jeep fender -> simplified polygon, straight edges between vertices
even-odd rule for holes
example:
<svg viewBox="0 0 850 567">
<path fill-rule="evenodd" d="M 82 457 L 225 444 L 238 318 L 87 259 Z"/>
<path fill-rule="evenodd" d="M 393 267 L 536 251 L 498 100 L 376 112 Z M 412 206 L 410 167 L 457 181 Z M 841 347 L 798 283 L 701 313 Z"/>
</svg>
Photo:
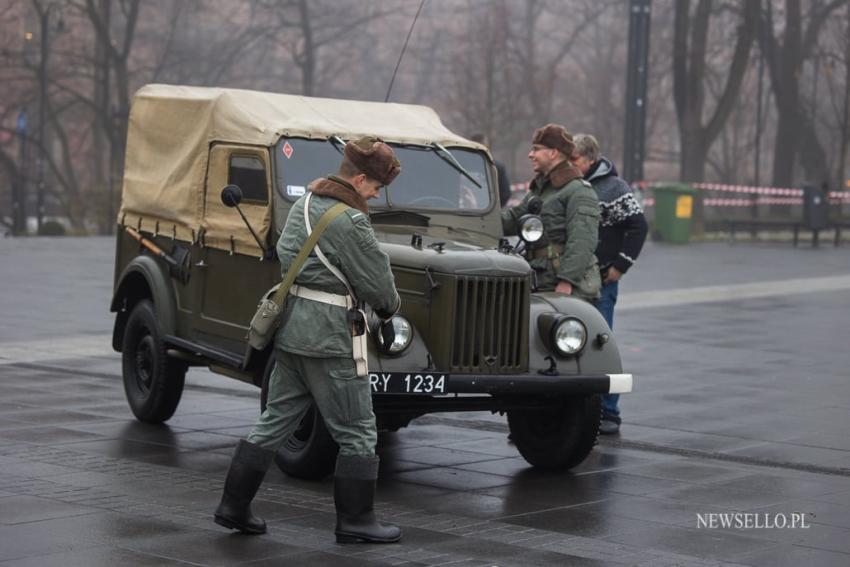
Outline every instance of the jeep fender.
<svg viewBox="0 0 850 567">
<path fill-rule="evenodd" d="M 126 320 L 134 304 L 142 299 L 148 298 L 153 301 L 158 323 L 163 335 L 171 335 L 176 333 L 176 302 L 172 283 L 166 267 L 149 255 L 140 255 L 133 259 L 125 268 L 119 278 L 109 311 L 117 313 L 112 339 L 113 349 L 120 352 L 121 348 Z"/>
<path fill-rule="evenodd" d="M 618 347 L 614 335 L 601 314 L 594 305 L 582 299 L 552 292 L 532 293 L 530 305 L 529 340 L 529 371 L 536 371 L 549 368 L 550 364 L 545 358 L 550 356 L 555 360 L 558 371 L 562 373 L 609 374 L 622 374 L 622 363 Z M 578 356 L 566 357 L 550 352 L 541 338 L 537 320 L 540 314 L 556 312 L 575 317 L 584 323 L 587 330 L 587 344 Z M 599 339 L 600 335 L 607 336 L 607 341 L 603 343 Z"/>
</svg>

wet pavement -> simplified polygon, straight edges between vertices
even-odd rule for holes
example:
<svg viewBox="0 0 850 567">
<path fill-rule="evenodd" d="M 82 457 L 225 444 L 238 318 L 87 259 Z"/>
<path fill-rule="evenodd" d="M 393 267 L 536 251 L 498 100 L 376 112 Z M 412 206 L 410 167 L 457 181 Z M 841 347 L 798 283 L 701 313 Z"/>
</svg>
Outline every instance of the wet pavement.
<svg viewBox="0 0 850 567">
<path fill-rule="evenodd" d="M 478 413 L 430 415 L 395 434 L 381 435 L 380 517 L 401 524 L 406 536 L 400 545 L 343 547 L 333 542 L 332 481 L 300 482 L 272 469 L 258 497 L 255 509 L 269 521 L 269 534 L 257 537 L 235 535 L 211 523 L 233 446 L 250 428 L 259 408 L 256 389 L 200 370 L 192 370 L 177 414 L 164 426 L 143 425 L 131 418 L 120 380 L 120 359 L 109 348 L 112 319 L 107 311 L 112 277 L 111 239 L 2 239 L 0 252 L 0 565 L 397 565 L 507 566 L 550 565 L 849 565 L 850 556 L 850 247 L 809 249 L 778 243 L 700 243 L 678 248 L 649 244 L 637 267 L 624 280 L 615 326 L 626 370 L 635 374 L 636 392 L 622 398 L 624 423 L 621 435 L 603 438 L 586 461 L 567 474 L 542 473 L 529 468 L 506 439 L 505 418 Z"/>
</svg>

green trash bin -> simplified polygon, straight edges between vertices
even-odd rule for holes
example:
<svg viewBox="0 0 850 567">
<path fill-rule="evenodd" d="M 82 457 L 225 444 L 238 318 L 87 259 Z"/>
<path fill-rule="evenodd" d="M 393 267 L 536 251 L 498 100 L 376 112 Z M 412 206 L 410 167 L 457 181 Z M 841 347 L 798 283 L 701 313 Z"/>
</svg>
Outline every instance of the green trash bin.
<svg viewBox="0 0 850 567">
<path fill-rule="evenodd" d="M 653 188 L 655 199 L 655 225 L 654 234 L 659 241 L 683 244 L 688 244 L 696 190 L 686 185 L 678 184 L 657 187 Z"/>
</svg>

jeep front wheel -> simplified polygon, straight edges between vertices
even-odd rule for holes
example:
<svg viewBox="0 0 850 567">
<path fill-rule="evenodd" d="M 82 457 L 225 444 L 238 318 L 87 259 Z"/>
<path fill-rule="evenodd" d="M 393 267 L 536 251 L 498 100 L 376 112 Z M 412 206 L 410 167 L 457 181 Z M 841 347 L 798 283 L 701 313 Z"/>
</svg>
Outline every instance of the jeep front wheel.
<svg viewBox="0 0 850 567">
<path fill-rule="evenodd" d="M 536 467 L 553 470 L 565 470 L 580 464 L 591 451 L 596 441 L 601 420 L 601 395 L 593 395 L 564 398 L 557 404 L 542 410 L 514 410 L 506 412 L 512 440 L 520 453 L 527 462 Z"/>
<path fill-rule="evenodd" d="M 148 300 L 142 300 L 133 308 L 127 321 L 122 344 L 122 370 L 125 393 L 132 412 L 140 421 L 150 423 L 161 423 L 169 419 L 175 412 L 182 395 L 187 365 L 168 356 L 159 329 L 153 304 Z"/>
<path fill-rule="evenodd" d="M 326 428 L 324 421 L 316 405 L 312 403 L 293 434 L 280 447 L 275 458 L 275 463 L 285 474 L 297 478 L 309 480 L 320 480 L 333 472 L 338 451 L 338 446 Z M 265 369 L 261 395 L 261 411 L 265 411 L 268 398 L 269 383 L 274 365 L 274 361 L 270 360 Z"/>
</svg>

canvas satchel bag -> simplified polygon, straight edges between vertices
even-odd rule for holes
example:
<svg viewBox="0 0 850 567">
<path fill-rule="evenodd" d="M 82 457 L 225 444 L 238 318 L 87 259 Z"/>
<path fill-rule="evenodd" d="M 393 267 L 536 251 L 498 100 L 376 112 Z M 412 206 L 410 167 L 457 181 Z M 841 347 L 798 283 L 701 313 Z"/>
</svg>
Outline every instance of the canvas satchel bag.
<svg viewBox="0 0 850 567">
<path fill-rule="evenodd" d="M 324 213 L 315 229 L 311 233 L 287 271 L 281 283 L 273 289 L 273 294 L 262 299 L 249 325 L 247 338 L 249 346 L 256 350 L 261 351 L 272 341 L 279 326 L 284 304 L 290 289 L 307 258 L 315 246 L 322 234 L 332 221 L 349 207 L 344 203 L 338 203 Z M 309 212 L 305 209 L 305 216 Z"/>
</svg>

